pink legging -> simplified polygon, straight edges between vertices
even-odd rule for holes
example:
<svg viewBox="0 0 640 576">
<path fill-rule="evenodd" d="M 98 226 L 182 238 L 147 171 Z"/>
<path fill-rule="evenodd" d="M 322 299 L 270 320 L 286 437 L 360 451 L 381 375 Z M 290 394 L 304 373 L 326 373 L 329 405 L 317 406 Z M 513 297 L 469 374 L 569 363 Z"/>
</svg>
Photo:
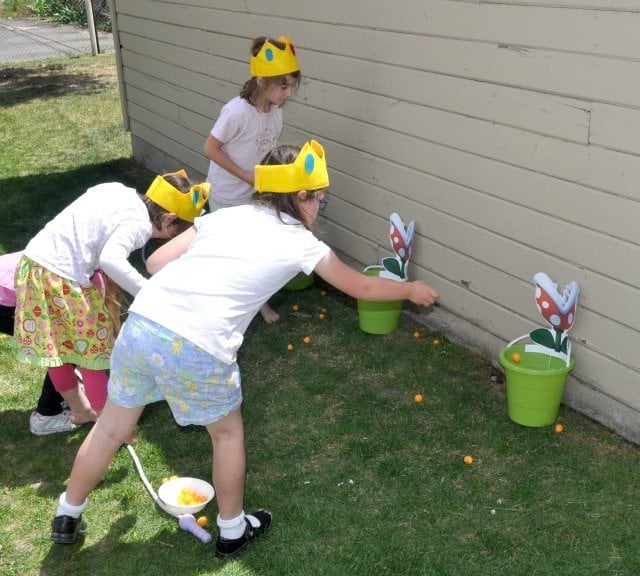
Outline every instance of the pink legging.
<svg viewBox="0 0 640 576">
<path fill-rule="evenodd" d="M 83 368 L 78 368 L 85 389 L 85 393 L 93 409 L 98 412 L 102 410 L 106 402 L 107 396 L 107 386 L 108 378 L 105 370 L 94 370 Z M 61 366 L 47 369 L 55 390 L 62 393 L 72 389 L 78 386 L 78 379 L 75 373 L 75 366 L 71 364 L 65 364 Z"/>
</svg>

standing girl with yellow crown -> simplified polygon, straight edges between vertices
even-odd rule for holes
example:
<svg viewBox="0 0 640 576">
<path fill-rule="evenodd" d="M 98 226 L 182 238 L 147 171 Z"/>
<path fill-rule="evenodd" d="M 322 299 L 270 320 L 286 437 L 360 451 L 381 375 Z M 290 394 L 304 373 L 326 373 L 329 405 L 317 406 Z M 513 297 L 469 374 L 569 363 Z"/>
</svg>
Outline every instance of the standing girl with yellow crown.
<svg viewBox="0 0 640 576">
<path fill-rule="evenodd" d="M 170 238 L 186 229 L 201 212 L 208 198 L 208 184 L 191 186 L 185 171 L 157 177 L 144 196 L 120 183 L 105 183 L 90 188 L 55 217 L 29 242 L 16 270 L 16 300 L 14 334 L 19 344 L 18 359 L 26 363 L 47 368 L 49 377 L 69 406 L 72 423 L 78 424 L 95 420 L 105 404 L 107 393 L 107 376 L 115 335 L 116 318 L 108 296 L 114 292 L 93 284 L 92 279 L 97 270 L 102 270 L 111 281 L 131 295 L 135 295 L 147 280 L 128 261 L 129 255 L 152 238 Z M 76 368 L 80 373 L 84 387 L 84 393 L 77 384 Z"/>
<path fill-rule="evenodd" d="M 146 404 L 165 398 L 178 425 L 205 425 L 213 445 L 212 477 L 218 505 L 216 555 L 222 558 L 236 557 L 254 538 L 269 529 L 272 514 L 266 510 L 244 513 L 245 455 L 240 374 L 236 359 L 246 329 L 263 304 L 297 274 L 314 272 L 350 296 L 372 300 L 408 299 L 417 305 L 433 305 L 439 294 L 424 282 L 400 282 L 364 275 L 343 263 L 327 245 L 316 238 L 310 230 L 325 199 L 325 191 L 329 183 L 324 149 L 312 140 L 302 147 L 282 146 L 269 153 L 261 165 L 255 167 L 255 193 L 251 204 L 212 213 L 196 219 L 193 226 L 155 251 L 147 261 L 148 271 L 153 274 L 134 300 L 114 348 L 109 385 L 109 397 L 101 416 L 83 443 L 75 460 L 66 492 L 61 495 L 52 526 L 52 541 L 71 544 L 87 530 L 82 516 L 89 495 L 105 473 L 118 447 L 131 436 Z"/>
<path fill-rule="evenodd" d="M 223 107 L 204 144 L 204 153 L 210 161 L 207 180 L 211 185 L 210 208 L 214 210 L 225 207 L 249 203 L 253 191 L 254 168 L 270 150 L 276 146 L 283 127 L 282 107 L 297 89 L 301 78 L 299 65 L 291 38 L 281 36 L 278 40 L 262 37 L 257 38 L 252 42 L 250 62 L 250 78 L 244 85 L 240 93 Z M 280 317 L 266 302 L 261 311 L 264 320 L 270 324 Z"/>
</svg>

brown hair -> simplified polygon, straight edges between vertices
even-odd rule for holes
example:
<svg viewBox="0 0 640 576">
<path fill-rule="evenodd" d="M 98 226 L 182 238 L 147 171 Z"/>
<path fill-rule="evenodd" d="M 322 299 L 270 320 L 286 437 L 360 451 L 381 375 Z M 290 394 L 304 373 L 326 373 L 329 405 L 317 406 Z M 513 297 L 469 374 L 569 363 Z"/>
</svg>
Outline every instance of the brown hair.
<svg viewBox="0 0 640 576">
<path fill-rule="evenodd" d="M 253 105 L 255 105 L 255 101 L 261 90 L 256 77 L 252 77 L 244 83 L 239 95 Z M 253 39 L 251 50 L 252 56 L 256 57 L 267 40 L 278 48 L 282 50 L 286 49 L 286 44 L 276 40 L 263 36 Z M 264 80 L 267 86 L 277 84 L 281 85 L 286 83 L 286 76 L 290 76 L 296 79 L 296 89 L 298 88 L 301 80 L 301 74 L 299 70 L 286 75 L 281 75 L 270 77 L 265 77 Z"/>
<path fill-rule="evenodd" d="M 161 228 L 163 215 L 170 212 L 144 195 L 139 195 L 147 208 L 152 225 L 159 231 Z M 186 194 L 190 191 L 192 184 L 188 178 L 179 174 L 174 173 L 163 176 L 165 180 L 181 192 Z M 189 228 L 194 223 L 176 217 L 172 225 L 174 229 L 174 237 Z"/>
<path fill-rule="evenodd" d="M 251 199 L 254 203 L 274 208 L 278 217 L 282 221 L 282 212 L 291 216 L 307 227 L 304 223 L 304 218 L 298 200 L 297 192 L 287 193 L 259 192 L 254 192 Z M 265 165 L 274 165 L 291 164 L 295 161 L 299 154 L 301 149 L 297 146 L 284 144 L 275 148 L 264 157 L 260 164 Z M 309 197 L 315 197 L 317 191 L 308 191 Z"/>
<path fill-rule="evenodd" d="M 124 292 L 120 286 L 113 281 L 110 277 L 105 274 L 103 274 L 105 286 L 104 302 L 111 318 L 115 336 L 119 333 L 121 327 L 124 304 Z"/>
</svg>

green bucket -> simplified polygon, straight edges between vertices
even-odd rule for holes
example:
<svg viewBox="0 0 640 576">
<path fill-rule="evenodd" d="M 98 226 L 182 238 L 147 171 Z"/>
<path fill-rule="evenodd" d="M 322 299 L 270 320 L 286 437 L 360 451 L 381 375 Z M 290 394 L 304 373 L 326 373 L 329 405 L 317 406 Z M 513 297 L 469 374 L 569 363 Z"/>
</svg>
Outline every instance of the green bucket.
<svg viewBox="0 0 640 576">
<path fill-rule="evenodd" d="M 391 332 L 397 328 L 403 307 L 403 300 L 391 301 L 370 301 L 358 299 L 357 302 L 359 317 L 359 326 L 365 332 L 372 334 L 386 334 Z M 379 276 L 380 269 L 371 267 L 364 270 L 363 274 L 370 276 Z"/>
<path fill-rule="evenodd" d="M 285 288 L 292 291 L 296 291 L 305 289 L 309 287 L 313 284 L 315 279 L 315 275 L 313 272 L 308 275 L 302 272 L 300 272 L 285 285 Z"/>
<path fill-rule="evenodd" d="M 522 425 L 532 427 L 540 427 L 550 425 L 556 421 L 564 391 L 568 373 L 572 370 L 576 361 L 571 357 L 568 367 L 564 359 L 535 352 L 525 352 L 525 344 L 514 344 L 501 350 L 499 360 L 505 371 L 508 414 L 511 420 Z M 520 362 L 514 362 L 512 358 L 515 352 L 521 355 Z"/>
</svg>

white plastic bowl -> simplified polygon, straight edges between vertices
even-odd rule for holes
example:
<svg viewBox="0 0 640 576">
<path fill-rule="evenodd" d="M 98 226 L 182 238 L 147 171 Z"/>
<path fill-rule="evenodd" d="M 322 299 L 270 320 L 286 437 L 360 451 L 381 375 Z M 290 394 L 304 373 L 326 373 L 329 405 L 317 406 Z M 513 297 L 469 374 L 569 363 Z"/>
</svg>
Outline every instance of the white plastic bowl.
<svg viewBox="0 0 640 576">
<path fill-rule="evenodd" d="M 158 490 L 158 496 L 164 503 L 172 514 L 193 514 L 202 510 L 211 501 L 215 494 L 213 486 L 207 482 L 198 478 L 186 477 L 178 477 L 163 483 Z M 188 506 L 183 506 L 178 504 L 178 499 L 180 492 L 184 488 L 189 489 L 206 498 L 204 502 Z"/>
</svg>

